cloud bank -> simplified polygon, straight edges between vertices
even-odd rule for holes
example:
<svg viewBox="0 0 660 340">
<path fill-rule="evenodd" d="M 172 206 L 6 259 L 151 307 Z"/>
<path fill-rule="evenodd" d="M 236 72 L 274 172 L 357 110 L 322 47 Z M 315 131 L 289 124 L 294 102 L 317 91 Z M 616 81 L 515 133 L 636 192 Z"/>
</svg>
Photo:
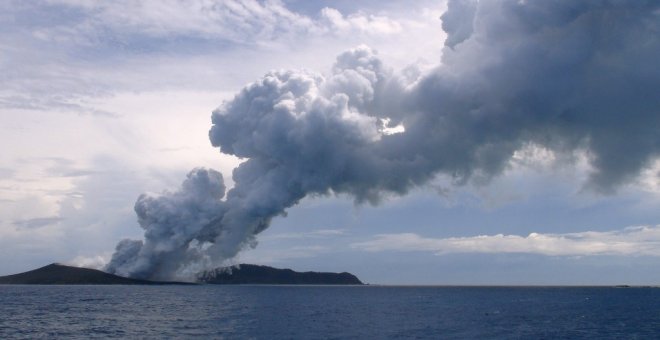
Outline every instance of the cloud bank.
<svg viewBox="0 0 660 340">
<path fill-rule="evenodd" d="M 183 37 L 192 37 L 202 40 L 223 41 L 227 43 L 246 44 L 267 44 L 303 36 L 319 36 L 327 34 L 346 34 L 387 35 L 401 30 L 401 24 L 387 16 L 367 15 L 360 12 L 346 15 L 335 9 L 327 7 L 322 9 L 317 18 L 301 14 L 291 10 L 282 2 L 277 0 L 258 1 L 254 0 L 225 0 L 219 1 L 195 0 L 183 1 L 175 0 L 157 1 L 149 0 L 137 2 L 123 0 L 111 2 L 56 0 L 49 0 L 49 5 L 54 9 L 62 10 L 62 23 L 56 18 L 38 23 L 33 35 L 38 39 L 63 43 L 86 44 L 106 44 L 130 48 L 137 48 L 138 39 L 153 38 L 168 40 Z M 19 21 L 35 9 L 28 4 L 13 4 Z M 113 34 L 111 40 L 104 36 L 109 31 Z M 85 14 L 81 18 L 76 14 Z"/>
<path fill-rule="evenodd" d="M 134 277 L 161 278 L 220 263 L 235 256 L 243 247 L 256 245 L 255 236 L 268 227 L 271 220 L 308 195 L 349 194 L 359 202 L 377 203 L 386 195 L 402 195 L 440 175 L 450 175 L 458 185 L 474 179 L 487 180 L 504 172 L 516 152 L 532 144 L 557 153 L 587 152 L 593 171 L 586 186 L 607 193 L 638 176 L 660 154 L 660 95 L 660 69 L 656 68 L 659 54 L 660 5 L 653 2 L 586 1 L 574 3 L 502 1 L 450 2 L 442 24 L 448 35 L 441 65 L 427 74 L 398 74 L 385 67 L 375 52 L 364 45 L 339 55 L 329 76 L 306 71 L 273 71 L 249 85 L 213 113 L 210 140 L 223 153 L 246 159 L 232 174 L 235 185 L 222 201 L 224 189 L 220 175 L 209 170 L 193 170 L 181 191 L 156 197 L 142 196 L 135 205 L 145 236 L 145 241 L 121 241 L 107 270 Z"/>
<path fill-rule="evenodd" d="M 641 227 L 629 227 L 619 231 L 598 232 L 594 231 L 560 234 L 549 234 L 531 233 L 527 236 L 498 234 L 494 235 L 482 235 L 470 237 L 435 238 L 426 238 L 413 233 L 387 234 L 378 235 L 372 240 L 351 244 L 353 248 L 371 252 L 388 251 L 417 251 L 432 252 L 438 255 L 454 253 L 522 253 L 539 254 L 551 256 L 582 256 L 605 255 L 633 255 L 660 256 L 660 226 L 643 226 Z"/>
</svg>

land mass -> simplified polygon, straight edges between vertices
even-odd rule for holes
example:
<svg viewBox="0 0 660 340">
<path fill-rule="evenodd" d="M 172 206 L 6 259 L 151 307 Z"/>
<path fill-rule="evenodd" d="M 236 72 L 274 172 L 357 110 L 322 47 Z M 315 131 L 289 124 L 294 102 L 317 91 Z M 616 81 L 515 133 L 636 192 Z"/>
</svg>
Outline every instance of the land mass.
<svg viewBox="0 0 660 340">
<path fill-rule="evenodd" d="M 52 285 L 91 285 L 95 284 L 112 285 L 151 285 L 174 284 L 186 284 L 179 282 L 171 282 L 153 281 L 128 278 L 93 269 L 76 267 L 54 263 L 49 265 L 33 270 L 22 273 L 0 277 L 0 284 L 29 284 Z"/>
<path fill-rule="evenodd" d="M 226 267 L 200 273 L 197 277 L 198 283 L 215 284 L 307 284 L 332 285 L 361 285 L 362 283 L 357 277 L 349 273 L 305 272 L 297 272 L 290 269 L 281 269 L 265 266 L 246 264 L 242 264 L 238 266 Z M 0 276 L 0 284 L 68 285 L 91 285 L 95 284 L 114 285 L 152 285 L 175 284 L 189 284 L 191 283 L 155 281 L 128 278 L 93 269 L 76 267 L 54 263 L 43 267 L 22 273 L 5 276 Z"/>
<path fill-rule="evenodd" d="M 210 284 L 275 284 L 330 285 L 360 285 L 364 284 L 354 275 L 346 272 L 339 273 L 321 272 L 297 272 L 290 269 L 280 269 L 266 266 L 247 264 L 243 264 L 236 266 L 219 268 L 214 270 L 201 273 L 198 277 L 198 281 Z"/>
</svg>

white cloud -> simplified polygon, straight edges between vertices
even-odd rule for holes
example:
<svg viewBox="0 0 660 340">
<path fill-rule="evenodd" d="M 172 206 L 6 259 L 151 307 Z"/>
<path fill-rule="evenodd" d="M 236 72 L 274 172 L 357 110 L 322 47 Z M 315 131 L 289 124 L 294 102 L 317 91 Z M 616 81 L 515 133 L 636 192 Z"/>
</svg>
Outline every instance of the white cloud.
<svg viewBox="0 0 660 340">
<path fill-rule="evenodd" d="M 522 253 L 539 254 L 551 256 L 582 256 L 607 255 L 660 256 L 660 225 L 650 226 L 627 227 L 621 230 L 600 232 L 596 231 L 590 231 L 574 233 L 552 234 L 531 233 L 527 236 L 515 235 L 483 235 L 468 237 L 434 238 L 426 238 L 414 233 L 384 234 L 376 235 L 372 240 L 351 244 L 353 248 L 371 252 L 390 251 L 419 251 L 432 252 L 438 255 L 453 253 Z"/>
<path fill-rule="evenodd" d="M 346 231 L 343 229 L 321 229 L 317 230 L 308 232 L 288 233 L 280 233 L 262 237 L 262 241 L 264 239 L 310 239 L 325 238 L 342 236 L 346 235 Z"/>
<path fill-rule="evenodd" d="M 0 25 L 0 45 L 3 51 L 0 63 L 6 71 L 0 77 L 0 109 L 4 108 L 110 116 L 115 114 L 114 108 L 102 109 L 98 107 L 100 97 L 110 97 L 118 93 L 184 89 L 188 91 L 232 91 L 272 68 L 326 67 L 338 52 L 365 42 L 397 60 L 395 67 L 410 64 L 410 51 L 415 51 L 415 57 L 438 58 L 444 35 L 440 27 L 439 12 L 412 7 L 408 10 L 375 14 L 362 12 L 344 13 L 328 8 L 313 16 L 299 13 L 279 1 L 211 1 L 203 0 L 181 1 L 121 1 L 105 2 L 74 0 L 51 0 L 46 3 L 23 3 L 19 6 L 0 6 L 15 27 Z"/>
<path fill-rule="evenodd" d="M 647 169 L 643 171 L 640 177 L 639 184 L 641 189 L 654 194 L 660 194 L 660 159 L 652 163 Z"/>
<path fill-rule="evenodd" d="M 322 19 L 320 23 L 322 28 L 332 33 L 346 33 L 355 32 L 371 34 L 390 34 L 399 33 L 402 29 L 402 25 L 398 22 L 385 16 L 371 15 L 367 15 L 363 13 L 357 13 L 345 16 L 339 11 L 335 9 L 325 7 L 321 12 Z"/>
<path fill-rule="evenodd" d="M 109 261 L 112 254 L 108 252 L 101 255 L 85 256 L 78 256 L 64 263 L 68 265 L 86 268 L 96 269 L 101 270 Z"/>
<path fill-rule="evenodd" d="M 240 1 L 234 0 L 214 1 L 202 0 L 182 1 L 174 0 L 156 1 L 150 0 L 137 2 L 125 0 L 109 2 L 98 2 L 59 0 L 51 0 L 52 4 L 79 9 L 85 13 L 86 17 L 74 26 L 65 25 L 35 30 L 34 36 L 41 39 L 55 41 L 81 42 L 81 38 L 91 45 L 107 38 L 103 36 L 109 30 L 115 34 L 113 41 L 120 44 L 127 43 L 131 38 L 123 33 L 137 34 L 155 38 L 168 38 L 179 36 L 193 36 L 204 39 L 218 39 L 243 44 L 267 45 L 277 41 L 328 34 L 387 34 L 398 33 L 402 26 L 395 20 L 383 15 L 370 15 L 358 12 L 345 16 L 338 10 L 331 8 L 326 8 L 321 11 L 319 20 L 293 11 L 280 1 L 275 0 L 259 1 L 254 0 Z"/>
</svg>

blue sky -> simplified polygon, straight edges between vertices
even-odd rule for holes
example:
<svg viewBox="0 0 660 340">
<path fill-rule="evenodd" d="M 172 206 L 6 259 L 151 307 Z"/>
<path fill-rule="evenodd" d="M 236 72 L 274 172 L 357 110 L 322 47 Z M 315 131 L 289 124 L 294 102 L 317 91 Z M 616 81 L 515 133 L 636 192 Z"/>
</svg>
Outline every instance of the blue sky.
<svg viewBox="0 0 660 340">
<path fill-rule="evenodd" d="M 645 123 L 651 126 L 658 121 L 657 100 L 642 95 L 659 82 L 657 67 L 648 67 L 659 55 L 657 37 L 644 40 L 657 26 L 658 7 L 640 20 L 621 9 L 612 9 L 615 32 L 603 32 L 619 45 L 606 46 L 595 32 L 585 36 L 578 19 L 560 21 L 571 13 L 591 13 L 589 8 L 521 8 L 518 14 L 542 25 L 555 25 L 560 33 L 538 41 L 526 35 L 533 25 L 510 28 L 506 11 L 493 5 L 480 7 L 473 22 L 469 9 L 455 11 L 454 23 L 444 23 L 440 18 L 449 6 L 443 1 L 392 2 L 374 1 L 267 1 L 263 2 L 203 1 L 113 1 L 56 0 L 31 2 L 7 1 L 0 4 L 0 143 L 0 259 L 0 275 L 27 270 L 56 261 L 98 267 L 108 262 L 119 240 L 144 238 L 140 227 L 133 207 L 140 193 L 175 192 L 190 170 L 200 166 L 220 171 L 228 188 L 233 188 L 232 171 L 243 161 L 210 145 L 211 112 L 272 70 L 305 70 L 331 80 L 337 57 L 348 50 L 369 46 L 389 77 L 409 83 L 403 92 L 426 86 L 445 95 L 452 84 L 457 91 L 473 85 L 482 97 L 495 98 L 483 105 L 494 110 L 518 102 L 522 108 L 535 107 L 526 100 L 499 101 L 518 89 L 517 69 L 532 78 L 540 93 L 526 93 L 549 108 L 557 98 L 566 99 L 568 109 L 592 110 L 574 119 L 576 130 L 589 128 L 590 140 L 574 142 L 572 132 L 548 125 L 560 138 L 547 143 L 531 138 L 515 146 L 512 154 L 491 167 L 476 161 L 468 179 L 451 176 L 464 165 L 444 168 L 447 158 L 402 195 L 396 188 L 382 187 L 379 204 L 354 203 L 359 191 L 336 186 L 321 194 L 312 191 L 256 237 L 257 247 L 244 249 L 231 261 L 257 263 L 300 270 L 349 271 L 370 283 L 406 284 L 658 284 L 660 274 L 655 269 L 660 263 L 660 171 L 658 134 L 635 145 Z M 592 49 L 605 57 L 608 72 L 578 79 L 602 85 L 571 107 L 572 86 L 580 87 L 575 79 L 525 60 L 542 57 L 561 71 L 579 73 L 577 66 Z M 419 96 L 419 103 L 382 116 L 408 129 L 401 134 L 412 134 L 413 123 L 404 109 L 423 111 L 446 104 Z M 606 121 L 627 121 L 634 122 L 620 127 L 632 143 L 615 142 L 618 135 L 595 132 L 611 128 Z M 411 139 L 410 144 L 444 151 L 442 146 Z M 465 38 L 465 22 L 472 23 L 473 38 Z M 516 131 L 505 116 L 503 131 Z M 655 18 L 656 25 L 629 24 Z M 631 170 L 617 164 L 632 164 L 649 155 Z M 458 75 L 459 80 L 447 85 L 448 74 Z M 591 64 L 591 70 L 603 70 L 603 64 Z M 619 104 L 629 111 L 609 110 Z M 446 47 L 447 30 L 454 35 Z M 481 85 L 493 78 L 497 86 Z M 651 151 L 638 155 L 642 145 Z M 601 98 L 604 92 L 616 99 Z"/>
</svg>

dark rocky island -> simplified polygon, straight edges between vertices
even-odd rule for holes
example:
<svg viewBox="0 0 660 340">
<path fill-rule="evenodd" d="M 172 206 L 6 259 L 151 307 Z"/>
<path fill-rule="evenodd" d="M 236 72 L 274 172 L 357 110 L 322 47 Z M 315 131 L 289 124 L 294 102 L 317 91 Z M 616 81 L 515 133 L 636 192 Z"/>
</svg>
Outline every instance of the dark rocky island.
<svg viewBox="0 0 660 340">
<path fill-rule="evenodd" d="M 297 272 L 290 269 L 280 269 L 266 266 L 243 264 L 239 266 L 220 268 L 202 273 L 197 276 L 198 283 L 215 284 L 308 284 L 331 285 L 361 285 L 362 283 L 357 277 L 349 273 Z M 175 284 L 191 284 L 193 283 L 153 281 L 128 278 L 93 269 L 75 267 L 54 263 L 43 267 L 22 273 L 0 277 L 0 284 L 72 285 L 91 285 L 95 284 L 112 285 L 152 285 Z"/>
<path fill-rule="evenodd" d="M 116 285 L 136 285 L 134 284 L 145 285 L 178 284 L 184 284 L 177 282 L 161 282 L 127 278 L 107 273 L 99 270 L 69 266 L 54 263 L 44 267 L 22 273 L 0 277 L 0 284 L 14 284 L 73 285 L 80 284 L 89 285 L 93 284 Z"/>
<path fill-rule="evenodd" d="M 198 276 L 198 281 L 210 284 L 289 284 L 312 285 L 360 285 L 364 284 L 354 275 L 346 272 L 339 273 L 319 272 L 297 272 L 290 269 L 280 269 L 266 266 L 246 264 L 242 264 L 238 266 L 221 268 L 203 273 Z"/>
</svg>

